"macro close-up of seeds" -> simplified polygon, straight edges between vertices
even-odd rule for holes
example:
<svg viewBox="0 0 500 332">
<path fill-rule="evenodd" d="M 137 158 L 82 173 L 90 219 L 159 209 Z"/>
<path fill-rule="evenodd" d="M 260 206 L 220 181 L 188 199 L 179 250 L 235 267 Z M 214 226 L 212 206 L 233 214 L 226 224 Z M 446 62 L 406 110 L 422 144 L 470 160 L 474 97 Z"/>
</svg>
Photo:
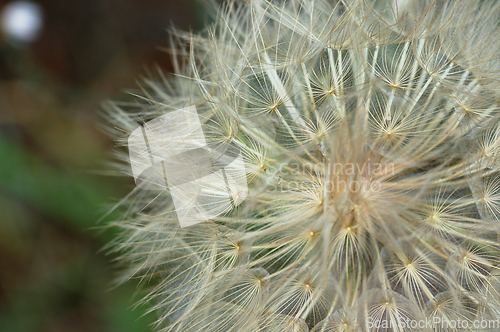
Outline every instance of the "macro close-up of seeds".
<svg viewBox="0 0 500 332">
<path fill-rule="evenodd" d="M 155 329 L 166 331 L 499 331 L 500 297 L 500 249 L 499 245 L 500 187 L 500 35 L 498 2 L 479 1 L 345 0 L 334 1 L 278 0 L 226 1 L 218 11 L 215 23 L 197 34 L 173 30 L 169 50 L 175 66 L 174 75 L 142 80 L 135 103 L 109 102 L 105 107 L 110 130 L 119 145 L 135 149 L 129 133 L 140 127 L 149 128 L 148 121 L 194 105 L 199 122 L 180 133 L 190 142 L 196 127 L 201 126 L 208 151 L 221 143 L 236 147 L 243 158 L 246 182 L 243 201 L 232 200 L 215 214 L 212 207 L 223 194 L 239 198 L 238 185 L 208 191 L 201 180 L 192 176 L 193 167 L 178 167 L 176 176 L 157 172 L 168 184 L 157 190 L 134 189 L 120 204 L 126 207 L 123 218 L 111 224 L 122 230 L 111 248 L 121 254 L 120 260 L 128 272 L 123 278 L 140 278 L 150 291 L 144 300 L 157 315 Z M 167 187 L 184 176 L 199 184 L 199 190 L 184 189 L 185 199 L 195 202 L 181 206 L 173 196 L 183 190 Z M 157 151 L 174 151 L 180 143 L 174 139 L 164 139 L 152 129 L 148 145 L 157 144 Z M 117 168 L 132 176 L 127 149 L 119 149 Z M 188 227 L 180 227 L 181 215 L 193 217 Z M 199 165 L 193 154 L 181 160 Z M 148 152 L 161 160 L 161 153 Z"/>
<path fill-rule="evenodd" d="M 500 0 L 8 0 L 0 3 L 0 332 L 500 332 Z"/>
</svg>

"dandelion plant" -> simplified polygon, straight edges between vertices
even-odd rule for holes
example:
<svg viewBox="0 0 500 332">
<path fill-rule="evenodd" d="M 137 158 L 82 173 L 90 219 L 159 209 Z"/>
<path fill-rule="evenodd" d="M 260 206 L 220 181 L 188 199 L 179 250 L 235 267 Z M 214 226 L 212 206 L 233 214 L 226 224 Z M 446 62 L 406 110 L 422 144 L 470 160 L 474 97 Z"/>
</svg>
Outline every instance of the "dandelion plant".
<svg viewBox="0 0 500 332">
<path fill-rule="evenodd" d="M 194 105 L 208 145 L 229 144 L 238 148 L 243 157 L 248 191 L 240 204 L 233 204 L 217 217 L 186 227 L 180 227 L 170 190 L 144 190 L 136 187 L 121 203 L 123 218 L 112 223 L 122 231 L 113 245 L 126 269 L 122 279 L 139 278 L 149 290 L 143 300 L 157 315 L 155 331 L 271 331 L 477 331 L 476 323 L 500 318 L 500 120 L 500 2 L 461 0 L 236 0 L 223 3 L 213 24 L 198 34 L 176 31 L 171 34 L 173 75 L 144 80 L 134 103 L 107 103 L 107 115 L 119 146 L 127 147 L 129 134 L 151 119 Z M 127 148 L 119 149 L 117 167 L 131 175 Z M 180 168 L 186 177 L 193 170 Z M 481 330 L 500 331 L 491 325 Z M 416 326 L 426 320 L 434 323 Z"/>
</svg>

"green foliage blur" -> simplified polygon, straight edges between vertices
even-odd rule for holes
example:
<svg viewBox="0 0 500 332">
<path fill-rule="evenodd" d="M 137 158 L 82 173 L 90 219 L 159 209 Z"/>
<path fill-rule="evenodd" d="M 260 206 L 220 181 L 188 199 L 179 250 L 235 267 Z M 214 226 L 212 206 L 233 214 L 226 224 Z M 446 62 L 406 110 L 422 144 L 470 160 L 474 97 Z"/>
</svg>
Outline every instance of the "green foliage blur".
<svg viewBox="0 0 500 332">
<path fill-rule="evenodd" d="M 98 126 L 103 123 L 100 104 L 107 99 L 127 100 L 126 90 L 137 86 L 135 82 L 157 66 L 167 73 L 172 69 L 169 55 L 159 49 L 168 46 L 167 29 L 172 25 L 185 30 L 198 30 L 207 22 L 208 17 L 203 5 L 193 1 L 142 0 L 33 0 L 42 8 L 43 24 L 38 37 L 30 43 L 14 40 L 0 29 L 0 332 L 36 331 L 82 331 L 129 332 L 150 331 L 150 325 L 155 318 L 154 314 L 145 314 L 147 306 L 134 307 L 142 292 L 138 280 L 118 286 L 114 283 L 120 270 L 103 248 L 116 234 L 104 227 L 108 221 L 120 218 L 119 212 L 107 214 L 111 207 L 134 187 L 133 179 L 106 175 L 111 168 L 105 164 L 112 160 L 113 141 Z M 0 1 L 1 12 L 11 1 Z"/>
</svg>

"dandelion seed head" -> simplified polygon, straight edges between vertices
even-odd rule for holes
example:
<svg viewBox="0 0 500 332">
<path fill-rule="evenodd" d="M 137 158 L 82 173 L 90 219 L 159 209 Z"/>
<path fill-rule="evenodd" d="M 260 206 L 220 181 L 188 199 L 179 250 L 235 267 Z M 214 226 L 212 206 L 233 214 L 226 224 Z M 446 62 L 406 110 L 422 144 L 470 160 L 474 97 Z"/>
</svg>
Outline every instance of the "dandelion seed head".
<svg viewBox="0 0 500 332">
<path fill-rule="evenodd" d="M 128 146 L 126 135 L 148 120 L 194 104 L 209 147 L 224 144 L 237 147 L 242 155 L 249 192 L 230 187 L 232 207 L 207 221 L 180 229 L 170 189 L 159 192 L 136 189 L 122 201 L 123 219 L 112 224 L 123 230 L 113 247 L 130 270 L 124 278 L 139 277 L 153 287 L 144 299 L 159 316 L 155 326 L 158 331 L 315 331 L 365 331 L 367 318 L 390 321 L 428 317 L 479 319 L 497 314 L 500 306 L 500 107 L 500 51 L 499 4 L 461 0 L 349 1 L 300 0 L 278 1 L 256 0 L 227 2 L 218 12 L 215 23 L 197 35 L 174 30 L 171 49 L 175 72 L 174 76 L 146 80 L 135 104 L 108 103 L 107 113 L 119 146 Z M 126 174 L 130 174 L 130 166 L 123 162 L 119 167 Z M 178 172 L 188 176 L 194 171 L 186 167 Z M 128 160 L 123 152 L 116 153 L 120 160 Z"/>
</svg>

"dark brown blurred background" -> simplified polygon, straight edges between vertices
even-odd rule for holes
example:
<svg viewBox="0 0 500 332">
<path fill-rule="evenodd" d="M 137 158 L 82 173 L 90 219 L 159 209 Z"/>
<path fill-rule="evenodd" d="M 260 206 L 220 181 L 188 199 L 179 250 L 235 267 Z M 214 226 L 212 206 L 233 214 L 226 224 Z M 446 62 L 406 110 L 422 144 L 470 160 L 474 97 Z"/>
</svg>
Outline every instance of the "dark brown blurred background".
<svg viewBox="0 0 500 332">
<path fill-rule="evenodd" d="M 99 115 L 101 103 L 107 99 L 122 100 L 127 98 L 125 91 L 136 87 L 136 81 L 157 65 L 167 72 L 171 70 L 169 56 L 158 48 L 168 46 L 167 30 L 172 24 L 184 30 L 199 30 L 210 21 L 206 6 L 194 0 L 36 0 L 30 1 L 0 1 L 0 332 L 35 331 L 150 331 L 148 326 L 155 318 L 153 314 L 142 317 L 147 308 L 131 309 L 140 296 L 136 295 L 137 281 L 113 288 L 113 281 L 119 272 L 113 261 L 114 257 L 101 250 L 114 234 L 96 229 L 114 216 L 109 216 L 97 223 L 113 203 L 125 195 L 134 186 L 131 179 L 98 175 L 99 171 L 106 170 L 105 162 L 110 160 L 114 142 L 97 127 L 103 121 Z"/>
</svg>

